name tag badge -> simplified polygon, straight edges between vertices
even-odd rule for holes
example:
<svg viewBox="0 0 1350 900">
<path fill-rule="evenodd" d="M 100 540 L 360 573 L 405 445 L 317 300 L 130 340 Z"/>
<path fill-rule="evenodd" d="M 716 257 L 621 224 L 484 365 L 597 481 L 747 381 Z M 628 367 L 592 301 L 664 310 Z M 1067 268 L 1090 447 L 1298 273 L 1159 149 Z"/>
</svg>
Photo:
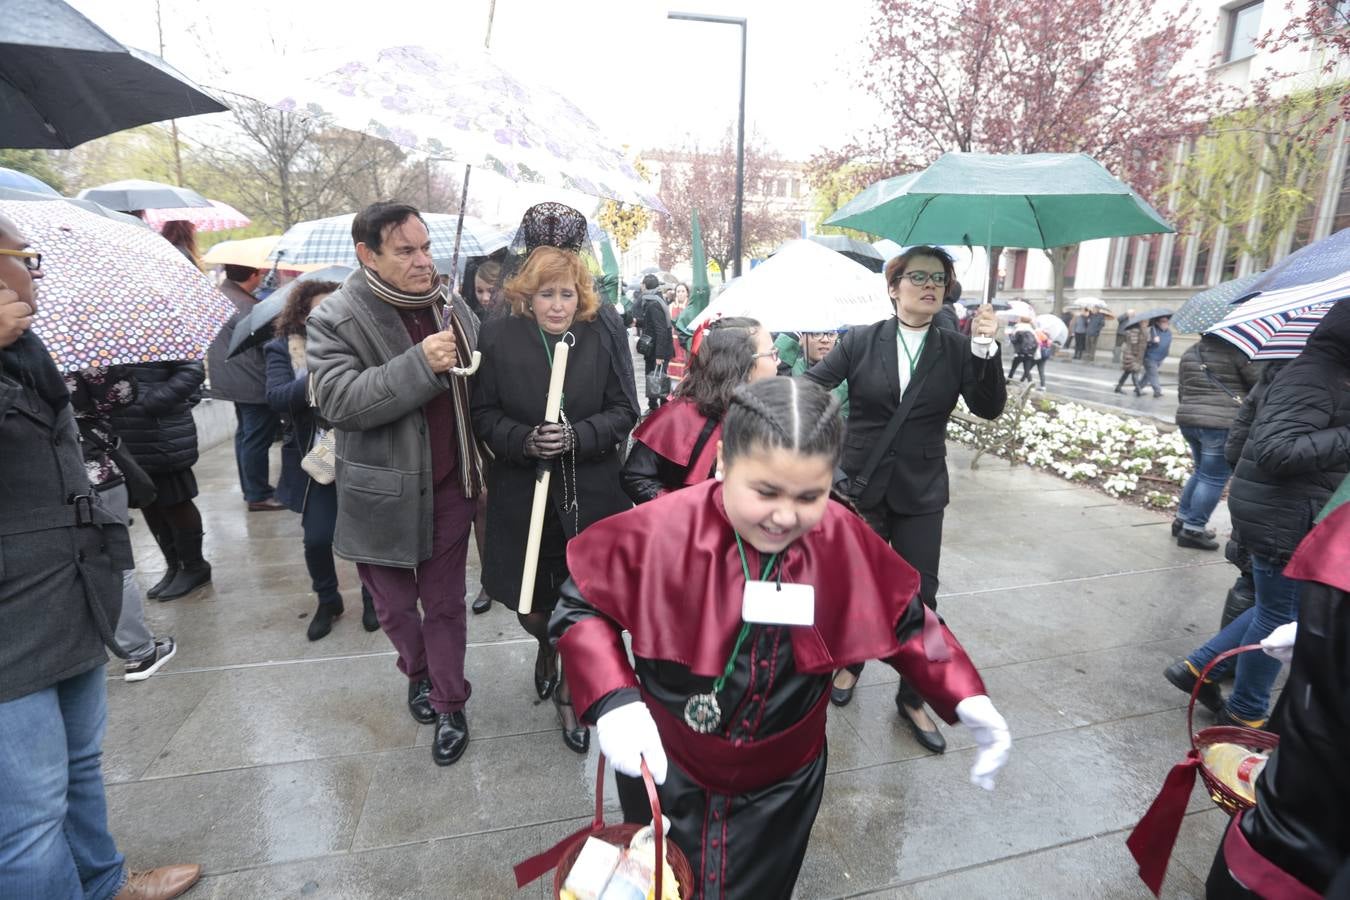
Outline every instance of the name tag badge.
<svg viewBox="0 0 1350 900">
<path fill-rule="evenodd" d="M 747 622 L 765 624 L 811 626 L 814 622 L 814 587 L 808 584 L 779 583 L 767 581 L 749 581 L 745 584 L 743 596 L 742 619 Z"/>
</svg>

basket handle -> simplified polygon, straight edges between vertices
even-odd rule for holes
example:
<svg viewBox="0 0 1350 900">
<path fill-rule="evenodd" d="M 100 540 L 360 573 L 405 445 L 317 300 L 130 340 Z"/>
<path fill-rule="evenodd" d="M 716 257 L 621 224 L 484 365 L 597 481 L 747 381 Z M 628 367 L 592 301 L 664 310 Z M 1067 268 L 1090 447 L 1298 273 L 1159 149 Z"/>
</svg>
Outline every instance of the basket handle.
<svg viewBox="0 0 1350 900">
<path fill-rule="evenodd" d="M 644 757 L 641 761 L 641 772 L 653 816 L 654 846 L 655 850 L 654 883 L 654 897 L 658 900 L 662 898 L 664 863 L 665 859 L 664 850 L 665 834 L 660 801 L 654 780 Z M 598 753 L 595 816 L 593 822 L 593 832 L 605 827 L 603 810 L 606 757 L 603 753 Z"/>
<path fill-rule="evenodd" d="M 1256 643 L 1235 648 L 1217 655 L 1203 668 L 1192 689 L 1187 711 L 1188 735 L 1192 749 L 1198 751 L 1193 723 L 1194 706 L 1200 690 L 1209 674 L 1218 664 L 1227 659 L 1246 652 L 1264 650 L 1260 643 Z"/>
</svg>

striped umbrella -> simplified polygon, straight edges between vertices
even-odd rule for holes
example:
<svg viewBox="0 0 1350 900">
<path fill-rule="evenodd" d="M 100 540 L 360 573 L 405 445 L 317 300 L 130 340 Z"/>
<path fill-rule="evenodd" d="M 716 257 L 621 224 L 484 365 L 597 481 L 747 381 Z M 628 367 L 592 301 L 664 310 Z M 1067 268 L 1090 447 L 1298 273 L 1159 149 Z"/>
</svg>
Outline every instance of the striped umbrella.
<svg viewBox="0 0 1350 900">
<path fill-rule="evenodd" d="M 249 226 L 251 220 L 232 206 L 217 200 L 210 200 L 210 206 L 203 208 L 152 208 L 144 210 L 144 220 L 160 231 L 167 222 L 175 220 L 185 220 L 191 222 L 197 231 L 210 232 L 227 230 Z"/>
<path fill-rule="evenodd" d="M 1232 343 L 1253 359 L 1289 359 L 1299 355 L 1313 329 L 1333 304 L 1350 296 L 1350 272 L 1346 272 L 1319 282 L 1260 294 L 1237 307 L 1228 317 L 1213 327 L 1210 332 Z"/>
<path fill-rule="evenodd" d="M 298 223 L 285 232 L 268 258 L 268 263 L 309 264 L 313 263 L 345 265 L 355 269 L 358 265 L 351 230 L 354 213 Z M 513 235 L 508 231 L 495 228 L 472 216 L 465 216 L 460 246 L 460 257 L 484 256 L 509 244 Z M 430 233 L 433 257 L 448 259 L 454 246 L 458 215 L 422 213 Z"/>
</svg>

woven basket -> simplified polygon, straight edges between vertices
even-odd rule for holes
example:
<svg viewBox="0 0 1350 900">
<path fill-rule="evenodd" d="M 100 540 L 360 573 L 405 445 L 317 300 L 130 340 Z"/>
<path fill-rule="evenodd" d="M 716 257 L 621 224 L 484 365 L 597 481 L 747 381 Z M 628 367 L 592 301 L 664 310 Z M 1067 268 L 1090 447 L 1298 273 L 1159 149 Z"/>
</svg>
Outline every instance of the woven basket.
<svg viewBox="0 0 1350 900">
<path fill-rule="evenodd" d="M 554 896 L 560 897 L 566 878 L 582 849 L 589 835 L 612 844 L 626 846 L 642 826 L 634 824 L 605 825 L 603 816 L 605 756 L 600 753 L 596 782 L 596 808 L 594 821 L 598 829 L 575 840 L 562 855 L 555 871 L 554 884 Z M 679 884 L 681 900 L 691 900 L 694 875 L 688 859 L 675 843 L 666 844 L 659 798 L 655 784 L 644 760 L 642 764 L 642 774 L 652 811 L 656 857 L 659 862 L 664 853 Z M 654 897 L 660 900 L 662 894 L 663 866 L 657 864 L 655 874 Z"/>
<path fill-rule="evenodd" d="M 1197 755 L 1210 746 L 1221 743 L 1232 743 L 1258 751 L 1271 751 L 1278 745 L 1278 735 L 1245 727 L 1229 726 L 1212 726 L 1195 733 L 1193 723 L 1194 707 L 1200 688 L 1213 668 L 1222 661 L 1245 652 L 1263 650 L 1259 643 L 1239 647 L 1218 655 L 1206 665 L 1192 690 L 1187 716 L 1188 732 L 1191 737 L 1191 746 Z M 1230 815 L 1254 806 L 1254 802 L 1235 792 L 1207 767 L 1200 755 L 1199 773 L 1207 788 L 1211 799 Z"/>
</svg>

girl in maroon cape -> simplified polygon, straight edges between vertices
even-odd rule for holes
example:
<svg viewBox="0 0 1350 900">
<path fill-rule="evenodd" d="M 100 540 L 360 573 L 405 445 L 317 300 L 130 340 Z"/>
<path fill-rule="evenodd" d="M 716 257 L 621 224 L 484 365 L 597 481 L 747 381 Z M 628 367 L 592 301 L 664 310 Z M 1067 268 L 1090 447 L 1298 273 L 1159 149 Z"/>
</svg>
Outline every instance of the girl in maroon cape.
<svg viewBox="0 0 1350 900">
<path fill-rule="evenodd" d="M 682 380 L 672 399 L 642 420 L 633 434 L 634 442 L 621 474 L 624 490 L 635 503 L 643 503 L 669 492 L 713 477 L 722 421 L 734 391 L 740 385 L 776 375 L 777 357 L 769 334 L 752 318 L 726 318 L 713 321 L 697 330 L 691 343 L 691 360 L 687 376 Z"/>
<path fill-rule="evenodd" d="M 717 477 L 598 522 L 568 544 L 569 579 L 550 623 L 550 635 L 560 650 L 576 704 L 620 776 L 620 795 L 627 821 L 645 823 L 652 816 L 642 792 L 632 790 L 643 758 L 652 771 L 674 840 L 691 859 L 700 897 L 787 898 L 792 892 L 821 799 L 826 772 L 825 719 L 832 672 L 850 663 L 880 658 L 904 673 L 941 717 L 970 726 L 980 748 L 970 778 L 988 790 L 1011 749 L 1009 733 L 964 650 L 933 612 L 916 600 L 919 575 L 857 516 L 828 498 L 843 432 L 836 399 L 819 387 L 796 379 L 770 378 L 737 389 L 723 423 Z M 630 666 L 621 631 L 630 631 L 636 664 Z"/>
</svg>

